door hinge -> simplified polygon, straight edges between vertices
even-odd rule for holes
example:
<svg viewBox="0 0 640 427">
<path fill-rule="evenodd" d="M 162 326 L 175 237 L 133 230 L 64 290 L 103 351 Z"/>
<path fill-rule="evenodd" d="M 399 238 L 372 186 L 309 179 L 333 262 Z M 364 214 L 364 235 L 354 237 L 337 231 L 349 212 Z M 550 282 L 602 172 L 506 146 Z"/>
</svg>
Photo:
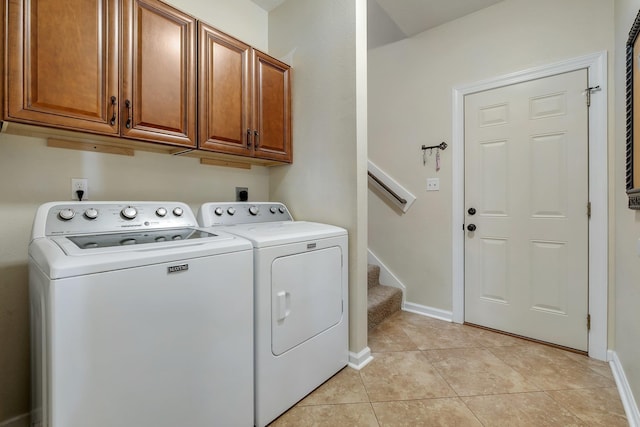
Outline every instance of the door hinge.
<svg viewBox="0 0 640 427">
<path fill-rule="evenodd" d="M 587 205 L 587 214 L 588 218 L 591 218 L 592 208 L 591 202 L 588 202 Z"/>
<path fill-rule="evenodd" d="M 591 328 L 591 317 L 589 313 L 587 316 L 587 328 L 589 332 Z"/>
<path fill-rule="evenodd" d="M 591 103 L 591 95 L 593 92 L 601 90 L 600 86 L 599 85 L 597 86 L 589 87 L 585 90 L 586 100 L 587 107 L 590 107 Z"/>
</svg>

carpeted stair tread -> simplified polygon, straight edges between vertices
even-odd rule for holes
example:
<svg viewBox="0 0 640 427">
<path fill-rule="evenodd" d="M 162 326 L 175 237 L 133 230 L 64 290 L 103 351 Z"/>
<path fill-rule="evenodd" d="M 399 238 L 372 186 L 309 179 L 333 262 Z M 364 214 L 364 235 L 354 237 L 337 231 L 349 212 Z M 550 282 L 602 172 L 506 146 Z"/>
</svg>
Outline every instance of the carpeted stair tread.
<svg viewBox="0 0 640 427">
<path fill-rule="evenodd" d="M 368 288 L 370 288 L 376 285 L 379 285 L 380 267 L 376 265 L 369 264 L 368 267 Z"/>
<path fill-rule="evenodd" d="M 369 265 L 368 272 L 368 328 L 371 329 L 379 324 L 390 315 L 401 309 L 402 299 L 402 291 L 397 288 L 383 285 L 379 283 L 380 267 Z"/>
</svg>

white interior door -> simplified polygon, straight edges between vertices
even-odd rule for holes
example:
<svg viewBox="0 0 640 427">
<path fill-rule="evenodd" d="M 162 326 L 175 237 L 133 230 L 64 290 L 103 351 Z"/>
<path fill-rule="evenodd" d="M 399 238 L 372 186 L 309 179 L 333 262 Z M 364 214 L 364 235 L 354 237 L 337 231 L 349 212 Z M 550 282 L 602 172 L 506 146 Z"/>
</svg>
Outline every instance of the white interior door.
<svg viewBox="0 0 640 427">
<path fill-rule="evenodd" d="M 584 351 L 588 348 L 587 314 L 588 310 L 588 113 L 585 92 L 588 86 L 587 69 L 576 71 L 494 89 L 465 96 L 465 322 L 480 325 Z"/>
</svg>

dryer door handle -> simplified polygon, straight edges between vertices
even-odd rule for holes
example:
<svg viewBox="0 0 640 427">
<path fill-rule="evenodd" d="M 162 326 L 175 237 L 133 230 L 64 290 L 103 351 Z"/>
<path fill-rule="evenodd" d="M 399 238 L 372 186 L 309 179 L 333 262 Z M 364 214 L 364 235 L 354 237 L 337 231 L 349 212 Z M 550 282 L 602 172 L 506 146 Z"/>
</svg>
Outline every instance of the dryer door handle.
<svg viewBox="0 0 640 427">
<path fill-rule="evenodd" d="M 278 312 L 278 316 L 277 320 L 282 321 L 289 316 L 290 312 L 290 293 L 285 291 L 281 291 L 276 294 L 277 296 Z"/>
</svg>

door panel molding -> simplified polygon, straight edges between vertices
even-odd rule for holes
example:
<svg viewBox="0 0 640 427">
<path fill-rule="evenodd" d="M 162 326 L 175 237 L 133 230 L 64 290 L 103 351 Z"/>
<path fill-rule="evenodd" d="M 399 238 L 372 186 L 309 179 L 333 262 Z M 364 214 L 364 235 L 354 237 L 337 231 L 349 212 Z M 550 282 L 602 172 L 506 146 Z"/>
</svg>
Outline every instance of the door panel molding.
<svg viewBox="0 0 640 427">
<path fill-rule="evenodd" d="M 592 320 L 589 335 L 589 356 L 601 360 L 607 360 L 608 272 L 608 187 L 607 165 L 608 161 L 607 116 L 608 83 L 607 78 L 607 51 L 602 51 L 564 61 L 513 73 L 469 84 L 454 87 L 452 91 L 452 182 L 452 240 L 453 322 L 464 323 L 464 233 L 463 228 L 464 218 L 464 96 L 474 93 L 586 68 L 588 70 L 589 86 L 600 86 L 602 90 L 592 97 L 589 112 L 589 197 L 592 207 L 589 229 L 589 311 Z"/>
</svg>

